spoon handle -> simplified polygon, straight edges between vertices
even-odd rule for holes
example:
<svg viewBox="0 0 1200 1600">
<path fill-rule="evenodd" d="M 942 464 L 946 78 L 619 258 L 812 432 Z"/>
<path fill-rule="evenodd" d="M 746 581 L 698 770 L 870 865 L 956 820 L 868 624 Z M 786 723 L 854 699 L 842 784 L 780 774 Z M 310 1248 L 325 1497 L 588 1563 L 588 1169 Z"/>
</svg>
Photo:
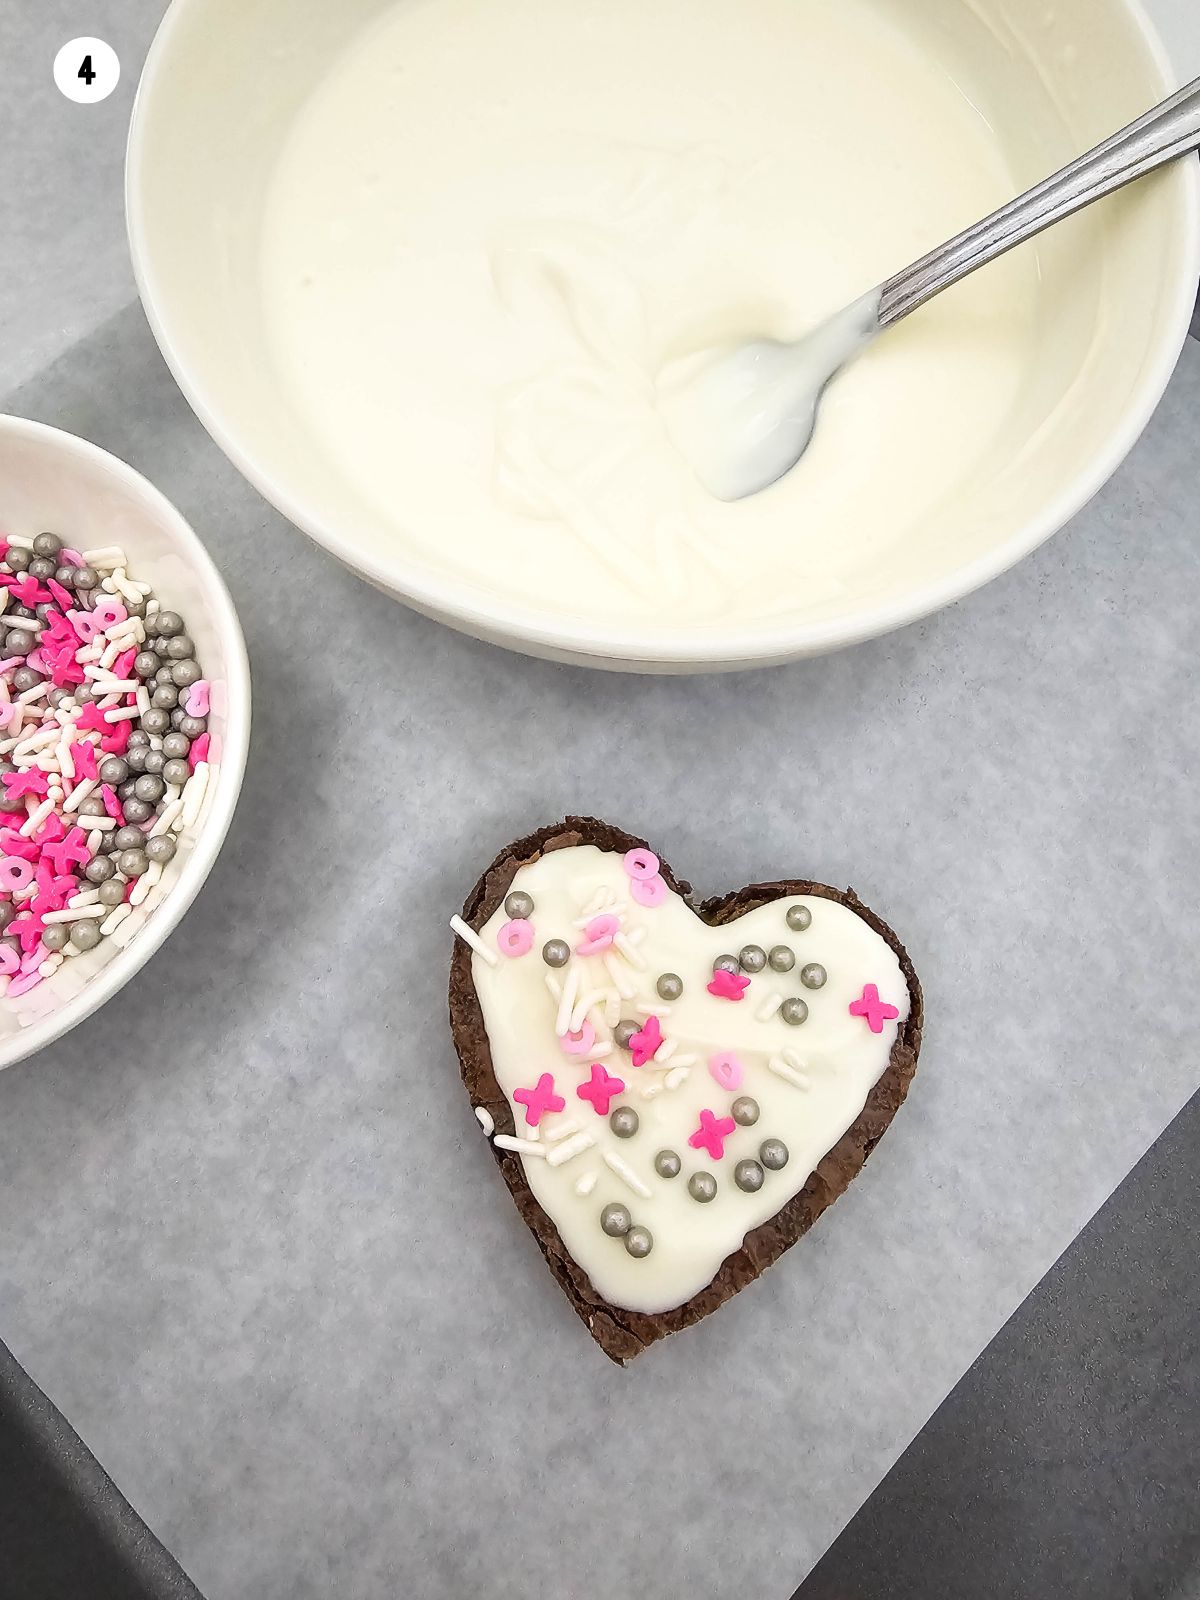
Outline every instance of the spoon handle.
<svg viewBox="0 0 1200 1600">
<path fill-rule="evenodd" d="M 1200 82 L 1198 78 L 1135 122 L 1054 175 L 888 280 L 881 289 L 879 323 L 884 329 L 910 313 L 938 293 L 1057 222 L 1174 159 L 1200 147 Z"/>
</svg>

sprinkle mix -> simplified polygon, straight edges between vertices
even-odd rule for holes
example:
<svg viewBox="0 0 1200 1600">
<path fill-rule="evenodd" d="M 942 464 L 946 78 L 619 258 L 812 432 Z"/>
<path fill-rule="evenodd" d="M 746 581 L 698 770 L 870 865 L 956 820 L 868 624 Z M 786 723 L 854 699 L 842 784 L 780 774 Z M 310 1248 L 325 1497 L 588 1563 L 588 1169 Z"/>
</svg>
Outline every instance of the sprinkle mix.
<svg viewBox="0 0 1200 1600">
<path fill-rule="evenodd" d="M 652 919 L 669 895 L 656 855 L 640 847 L 622 858 L 628 894 L 605 886 L 579 905 L 572 938 L 538 938 L 535 898 L 521 889 L 510 893 L 504 903 L 505 922 L 487 938 L 455 917 L 451 927 L 490 968 L 532 961 L 540 964 L 553 1007 L 554 1027 L 524 1080 L 510 1092 L 518 1133 L 494 1137 L 497 1147 L 556 1167 L 588 1156 L 604 1166 L 581 1174 L 573 1193 L 586 1198 L 601 1183 L 611 1193 L 615 1179 L 621 1199 L 597 1194 L 596 1227 L 639 1262 L 654 1252 L 653 1203 L 657 1185 L 677 1183 L 696 1206 L 708 1207 L 725 1193 L 756 1194 L 790 1163 L 789 1145 L 761 1123 L 760 1100 L 744 1090 L 759 1071 L 759 1096 L 775 1078 L 803 1096 L 811 1087 L 809 1063 L 796 1050 L 780 1047 L 792 1029 L 812 1031 L 810 1005 L 817 1006 L 827 1036 L 846 1028 L 878 1034 L 901 1014 L 870 981 L 831 1003 L 823 994 L 831 975 L 820 961 L 798 959 L 810 955 L 812 912 L 805 904 L 778 903 L 777 943 L 720 954 L 701 970 L 653 971 L 643 953 Z M 698 1071 L 711 1081 L 698 1114 L 681 1109 L 676 1149 L 663 1142 L 661 1129 L 647 1138 L 636 1104 L 679 1090 Z M 730 1037 L 725 1019 L 739 1024 L 741 1039 L 765 1037 L 750 1055 L 674 1035 L 671 1014 L 689 992 L 702 998 L 703 1030 L 710 1041 Z M 495 1132 L 490 1112 L 477 1107 L 485 1132 Z"/>
<path fill-rule="evenodd" d="M 0 971 L 6 998 L 17 1000 L 55 973 L 64 961 L 109 940 L 123 947 L 167 889 L 179 833 L 197 821 L 211 771 L 209 726 L 210 692 L 181 616 L 161 607 L 150 586 L 128 577 L 125 553 L 115 546 L 81 552 L 66 547 L 57 535 L 45 531 L 33 539 L 0 538 Z"/>
</svg>

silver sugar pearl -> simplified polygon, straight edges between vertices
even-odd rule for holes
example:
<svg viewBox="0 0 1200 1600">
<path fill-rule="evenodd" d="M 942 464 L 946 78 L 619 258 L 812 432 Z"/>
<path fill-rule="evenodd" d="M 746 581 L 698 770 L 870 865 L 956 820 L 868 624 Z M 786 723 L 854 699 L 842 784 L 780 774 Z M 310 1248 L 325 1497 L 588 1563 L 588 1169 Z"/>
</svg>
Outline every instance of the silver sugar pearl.
<svg viewBox="0 0 1200 1600">
<path fill-rule="evenodd" d="M 525 920 L 530 917 L 534 909 L 534 902 L 531 896 L 523 891 L 513 891 L 506 898 L 504 902 L 504 909 L 509 918 L 515 920 Z"/>
<path fill-rule="evenodd" d="M 750 1096 L 739 1096 L 732 1104 L 731 1113 L 736 1123 L 742 1126 L 752 1126 L 759 1120 L 760 1110 L 758 1102 Z"/>
<path fill-rule="evenodd" d="M 648 1256 L 653 1248 L 653 1237 L 650 1231 L 643 1226 L 634 1226 L 629 1229 L 624 1238 L 625 1248 L 629 1255 L 638 1259 L 642 1259 Z"/>
<path fill-rule="evenodd" d="M 619 1047 L 628 1050 L 633 1035 L 641 1030 L 638 1022 L 626 1019 L 619 1022 L 614 1029 L 614 1038 Z"/>
<path fill-rule="evenodd" d="M 95 948 L 102 940 L 98 921 L 88 919 L 75 922 L 71 928 L 71 941 L 80 951 L 88 951 Z"/>
<path fill-rule="evenodd" d="M 566 966 L 570 959 L 570 949 L 566 941 L 559 939 L 550 939 L 543 947 L 542 954 L 544 962 L 552 968 L 561 968 Z"/>
<path fill-rule="evenodd" d="M 612 1237 L 622 1237 L 628 1233 L 632 1225 L 632 1217 L 628 1207 L 618 1203 L 608 1203 L 602 1210 L 600 1220 L 601 1227 L 604 1233 Z"/>
<path fill-rule="evenodd" d="M 789 1159 L 789 1152 L 785 1142 L 776 1138 L 770 1138 L 762 1142 L 759 1151 L 759 1159 L 763 1167 L 773 1171 L 781 1170 L 786 1166 Z"/>
<path fill-rule="evenodd" d="M 640 1122 L 638 1114 L 632 1106 L 619 1106 L 610 1113 L 609 1121 L 612 1131 L 618 1138 L 625 1139 L 631 1138 L 637 1133 Z"/>
<path fill-rule="evenodd" d="M 737 975 L 740 971 L 740 964 L 737 957 L 730 954 L 724 954 L 717 957 L 713 963 L 712 971 L 724 970 Z"/>
<path fill-rule="evenodd" d="M 808 1007 L 805 1001 L 798 997 L 790 997 L 784 1000 L 780 1008 L 780 1016 L 785 1023 L 791 1026 L 800 1026 L 808 1019 Z"/>
<path fill-rule="evenodd" d="M 805 931 L 811 924 L 812 916 L 810 910 L 804 905 L 794 905 L 787 910 L 786 917 L 787 925 L 795 931 Z"/>
<path fill-rule="evenodd" d="M 683 994 L 683 981 L 676 973 L 662 973 L 657 980 L 656 989 L 659 997 L 668 1002 L 678 1000 Z"/>
<path fill-rule="evenodd" d="M 717 1191 L 717 1179 L 710 1173 L 702 1171 L 693 1174 L 688 1181 L 688 1191 L 692 1198 L 698 1202 L 705 1203 L 711 1202 L 715 1198 Z"/>
<path fill-rule="evenodd" d="M 779 945 L 772 947 L 768 954 L 768 962 L 772 970 L 780 973 L 787 972 L 793 969 L 796 959 L 793 951 L 786 946 Z"/>
<path fill-rule="evenodd" d="M 762 972 L 766 964 L 767 959 L 766 952 L 760 947 L 749 943 L 740 951 L 738 959 L 740 967 L 744 973 L 754 974 Z"/>
<path fill-rule="evenodd" d="M 754 1193 L 761 1189 L 765 1177 L 763 1168 L 758 1161 L 751 1159 L 743 1159 L 737 1163 L 734 1169 L 734 1181 L 739 1188 L 748 1193 Z"/>
<path fill-rule="evenodd" d="M 825 968 L 818 963 L 808 963 L 801 969 L 800 976 L 801 983 L 810 990 L 818 990 L 823 987 L 827 980 L 827 973 Z"/>
<path fill-rule="evenodd" d="M 664 1149 L 657 1153 L 654 1160 L 654 1166 L 656 1174 L 665 1179 L 672 1179 L 678 1176 L 681 1170 L 681 1158 L 674 1150 Z"/>
</svg>

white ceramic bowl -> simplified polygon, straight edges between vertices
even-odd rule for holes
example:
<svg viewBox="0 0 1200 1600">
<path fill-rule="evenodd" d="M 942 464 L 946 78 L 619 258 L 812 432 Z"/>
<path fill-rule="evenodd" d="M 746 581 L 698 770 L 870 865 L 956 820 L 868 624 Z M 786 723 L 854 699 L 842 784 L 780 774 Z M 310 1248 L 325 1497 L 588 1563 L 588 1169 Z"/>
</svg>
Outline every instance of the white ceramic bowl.
<svg viewBox="0 0 1200 1600">
<path fill-rule="evenodd" d="M 178 851 L 168 870 L 175 881 L 151 913 L 136 909 L 126 924 L 143 923 L 123 950 L 105 940 L 94 950 L 69 960 L 52 976 L 16 1001 L 0 999 L 0 1068 L 7 1067 L 63 1035 L 113 996 L 144 964 L 183 917 L 216 859 L 233 813 L 243 777 L 250 725 L 249 671 L 241 629 L 228 591 L 197 535 L 164 496 L 129 466 L 81 438 L 35 422 L 0 414 L 0 531 L 31 537 L 45 528 L 59 533 L 70 544 L 94 549 L 118 543 L 130 557 L 130 576 L 153 585 L 162 603 L 183 613 L 213 694 L 209 724 L 216 777 L 208 786 L 198 821 L 180 835 Z"/>
<path fill-rule="evenodd" d="M 1166 386 L 1186 333 L 1200 272 L 1200 184 L 1194 159 L 1143 183 L 1042 239 L 1037 338 L 1019 398 L 988 466 L 970 476 L 911 542 L 899 543 L 830 605 L 735 628 L 712 623 L 666 634 L 616 616 L 599 627 L 540 608 L 534 584 L 522 601 L 485 591 L 379 517 L 295 414 L 268 350 L 258 271 L 260 217 L 272 169 L 298 110 L 336 53 L 391 0 L 173 0 L 147 59 L 132 120 L 127 163 L 127 212 L 132 253 L 144 304 L 165 357 L 200 419 L 233 462 L 277 508 L 357 572 L 421 611 L 481 637 L 533 653 L 608 667 L 683 672 L 763 664 L 814 654 L 885 632 L 959 598 L 1011 566 L 1069 520 L 1110 476 L 1140 434 Z M 1134 0 L 892 0 L 893 16 L 912 6 L 926 32 L 935 29 L 964 88 L 1002 135 L 1019 186 L 1030 185 L 1162 98 L 1171 85 L 1165 54 Z"/>
</svg>

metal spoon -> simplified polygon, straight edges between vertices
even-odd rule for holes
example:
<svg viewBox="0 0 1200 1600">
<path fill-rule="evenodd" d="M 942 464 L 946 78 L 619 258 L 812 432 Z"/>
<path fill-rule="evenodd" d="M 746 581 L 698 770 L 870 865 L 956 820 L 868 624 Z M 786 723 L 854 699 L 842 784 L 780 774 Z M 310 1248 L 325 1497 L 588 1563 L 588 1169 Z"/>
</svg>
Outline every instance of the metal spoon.
<svg viewBox="0 0 1200 1600">
<path fill-rule="evenodd" d="M 767 339 L 706 351 L 672 364 L 659 379 L 660 408 L 672 438 L 710 492 L 720 500 L 735 501 L 766 489 L 794 467 L 810 444 L 823 391 L 834 377 L 880 334 L 946 288 L 1059 221 L 1180 156 L 1200 147 L 1200 78 L 1095 149 L 899 273 L 794 344 Z"/>
</svg>

